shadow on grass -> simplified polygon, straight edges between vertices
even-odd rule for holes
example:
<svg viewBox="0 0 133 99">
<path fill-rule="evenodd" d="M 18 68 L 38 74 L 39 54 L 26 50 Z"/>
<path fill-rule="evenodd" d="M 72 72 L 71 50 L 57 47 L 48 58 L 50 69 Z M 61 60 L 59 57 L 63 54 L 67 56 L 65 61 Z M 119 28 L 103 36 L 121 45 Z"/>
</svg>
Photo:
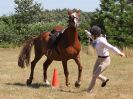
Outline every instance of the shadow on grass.
<svg viewBox="0 0 133 99">
<path fill-rule="evenodd" d="M 86 92 L 86 89 L 76 91 L 74 90 L 69 89 L 71 90 L 60 89 L 59 91 L 61 92 L 70 93 L 79 93 Z"/>
<path fill-rule="evenodd" d="M 51 86 L 47 86 L 43 84 L 35 83 L 34 83 L 30 85 L 28 85 L 20 83 L 5 83 L 6 85 L 10 85 L 23 87 L 28 87 L 37 89 L 41 87 L 49 87 Z"/>
</svg>

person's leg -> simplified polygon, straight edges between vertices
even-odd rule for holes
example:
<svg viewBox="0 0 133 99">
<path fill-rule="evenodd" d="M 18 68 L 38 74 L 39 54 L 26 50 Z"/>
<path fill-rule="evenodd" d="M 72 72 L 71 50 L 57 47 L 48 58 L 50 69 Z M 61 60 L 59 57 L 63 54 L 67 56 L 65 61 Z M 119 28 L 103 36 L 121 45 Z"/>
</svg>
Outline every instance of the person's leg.
<svg viewBox="0 0 133 99">
<path fill-rule="evenodd" d="M 93 74 L 91 82 L 87 91 L 90 92 L 92 92 L 93 88 L 94 88 L 96 81 L 97 78 L 101 79 L 104 83 L 107 79 L 107 78 L 101 75 L 100 75 L 106 68 L 110 63 L 110 57 L 109 57 L 105 59 L 98 58 L 96 62 L 93 70 Z M 106 86 L 106 83 L 105 84 Z"/>
<path fill-rule="evenodd" d="M 99 65 L 101 68 L 101 73 L 110 65 L 110 57 L 109 57 L 105 59 L 100 60 L 102 61 L 100 65 Z M 105 82 L 107 79 L 107 77 L 106 77 L 101 74 L 97 77 L 99 78 L 97 79 L 99 79 L 103 82 Z"/>
<path fill-rule="evenodd" d="M 100 74 L 98 77 L 98 79 L 99 79 L 103 82 L 107 80 L 107 77 L 104 76 Z"/>
<path fill-rule="evenodd" d="M 96 77 L 95 73 L 100 63 L 99 59 L 97 59 L 94 66 L 93 70 L 92 79 L 90 84 L 87 90 L 88 92 L 92 92 L 92 90 L 95 85 L 96 80 L 97 76 Z"/>
<path fill-rule="evenodd" d="M 94 73 L 92 77 L 92 79 L 87 91 L 90 93 L 90 91 L 91 93 L 95 85 L 97 77 L 98 77 L 101 72 L 101 67 L 98 66 Z"/>
</svg>

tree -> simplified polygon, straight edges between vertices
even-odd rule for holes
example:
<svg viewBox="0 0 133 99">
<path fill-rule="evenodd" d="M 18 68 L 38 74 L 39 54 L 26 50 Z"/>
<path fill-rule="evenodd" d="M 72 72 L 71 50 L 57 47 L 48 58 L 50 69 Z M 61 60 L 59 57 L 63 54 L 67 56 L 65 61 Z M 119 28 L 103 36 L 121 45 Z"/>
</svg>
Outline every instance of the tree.
<svg viewBox="0 0 133 99">
<path fill-rule="evenodd" d="M 14 0 L 14 1 L 16 5 L 15 9 L 16 15 L 15 14 L 17 23 L 30 24 L 34 22 L 38 22 L 41 21 L 42 14 L 43 10 L 42 12 L 43 8 L 42 9 L 41 4 L 35 2 L 35 3 L 34 5 L 33 0 Z"/>
<path fill-rule="evenodd" d="M 127 0 L 101 0 L 100 9 L 101 7 L 100 11 L 98 8 L 96 11 L 93 15 L 92 18 L 92 25 L 99 25 L 102 29 L 104 34 L 105 32 L 110 38 L 109 37 L 110 42 L 114 43 L 115 45 L 122 46 L 127 46 L 128 43 L 129 46 L 133 46 L 133 44 L 129 45 L 131 41 L 133 41 L 131 38 L 133 37 L 133 31 L 132 26 L 133 28 L 133 22 L 131 21 L 133 16 L 133 6 L 131 6 L 125 1 Z"/>
</svg>

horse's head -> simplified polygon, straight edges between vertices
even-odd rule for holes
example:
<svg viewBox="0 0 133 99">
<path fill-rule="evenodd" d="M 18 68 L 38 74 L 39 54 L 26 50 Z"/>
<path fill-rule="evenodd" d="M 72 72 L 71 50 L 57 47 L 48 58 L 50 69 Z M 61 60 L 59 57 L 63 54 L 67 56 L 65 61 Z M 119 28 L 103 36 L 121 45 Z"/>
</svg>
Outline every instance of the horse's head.
<svg viewBox="0 0 133 99">
<path fill-rule="evenodd" d="M 69 21 L 68 19 L 69 26 L 74 27 L 78 27 L 79 26 L 79 22 L 80 10 L 75 11 L 77 12 L 71 12 L 73 11 L 69 10 L 68 11 Z"/>
</svg>

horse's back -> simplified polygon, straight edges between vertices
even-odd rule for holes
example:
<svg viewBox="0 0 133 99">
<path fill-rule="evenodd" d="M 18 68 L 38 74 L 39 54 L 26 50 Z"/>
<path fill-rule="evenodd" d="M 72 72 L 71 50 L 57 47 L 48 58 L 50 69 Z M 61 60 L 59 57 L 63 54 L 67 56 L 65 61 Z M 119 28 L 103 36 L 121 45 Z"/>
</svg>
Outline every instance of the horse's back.
<svg viewBox="0 0 133 99">
<path fill-rule="evenodd" d="M 64 30 L 64 26 L 60 25 L 57 25 L 53 28 L 52 33 L 60 32 Z"/>
</svg>

